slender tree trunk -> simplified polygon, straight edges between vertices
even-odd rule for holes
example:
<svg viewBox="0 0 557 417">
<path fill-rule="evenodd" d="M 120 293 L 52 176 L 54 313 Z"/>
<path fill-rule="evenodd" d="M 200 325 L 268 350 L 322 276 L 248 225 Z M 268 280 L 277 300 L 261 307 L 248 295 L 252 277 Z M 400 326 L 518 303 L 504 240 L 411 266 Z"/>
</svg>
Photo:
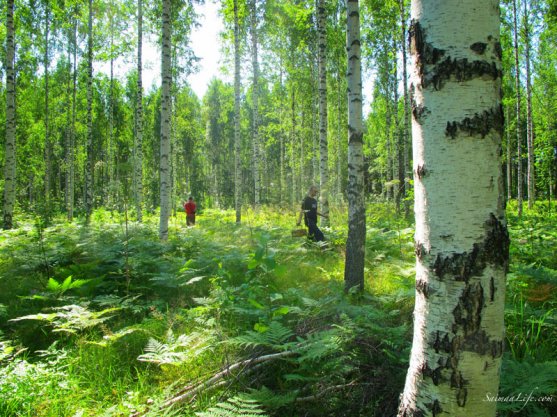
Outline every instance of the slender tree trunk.
<svg viewBox="0 0 557 417">
<path fill-rule="evenodd" d="M 14 8 L 14 0 L 7 0 L 6 15 L 6 135 L 5 146 L 3 212 L 3 229 L 13 229 L 13 215 L 15 202 L 16 188 L 16 115 L 15 64 L 15 49 Z"/>
<path fill-rule="evenodd" d="M 337 199 L 343 201 L 342 194 L 342 180 L 344 176 L 342 170 L 342 159 L 343 151 L 342 153 L 343 139 L 344 115 L 342 112 L 342 87 L 341 62 L 339 56 L 337 63 L 337 102 L 337 132 L 336 149 L 337 157 L 336 164 L 337 188 L 336 186 Z"/>
<path fill-rule="evenodd" d="M 75 201 L 75 176 L 76 132 L 77 104 L 77 47 L 78 25 L 78 19 L 74 14 L 73 20 L 72 55 L 73 60 L 72 81 L 72 105 L 71 118 L 70 135 L 69 158 L 69 201 L 68 218 L 71 222 L 73 220 Z"/>
<path fill-rule="evenodd" d="M 344 278 L 346 292 L 354 288 L 362 292 L 364 285 L 365 236 L 366 230 L 364 187 L 362 101 L 361 60 L 359 6 L 358 0 L 347 0 L 347 54 L 348 69 L 347 73 L 348 89 L 348 199 L 349 208 L 348 233 L 346 248 L 346 257 Z"/>
<path fill-rule="evenodd" d="M 137 0 L 138 16 L 138 34 L 137 57 L 137 70 L 138 74 L 137 85 L 136 129 L 134 153 L 134 197 L 137 216 L 137 221 L 142 223 L 143 191 L 143 171 L 142 167 L 143 163 L 143 97 L 142 70 L 142 54 L 143 32 L 143 0 Z"/>
<path fill-rule="evenodd" d="M 160 211 L 159 234 L 160 239 L 164 241 L 168 240 L 168 227 L 170 212 L 171 178 L 170 165 L 170 146 L 171 139 L 170 135 L 171 113 L 171 84 L 172 80 L 171 67 L 171 47 L 172 33 L 171 10 L 171 0 L 163 0 L 162 27 L 162 51 L 161 66 L 162 74 L 161 115 L 160 154 Z"/>
<path fill-rule="evenodd" d="M 414 92 L 413 121 L 416 234 L 416 295 L 414 315 L 414 337 L 406 383 L 399 410 L 398 417 L 425 416 L 491 417 L 496 415 L 496 401 L 488 401 L 487 395 L 497 396 L 504 341 L 504 309 L 505 277 L 508 260 L 509 241 L 505 218 L 500 157 L 503 120 L 501 101 L 501 47 L 499 41 L 499 0 L 438 1 L 434 0 L 415 0 L 412 7 L 411 48 L 413 63 L 411 78 Z M 455 20 L 471 23 L 466 25 L 455 25 Z"/>
<path fill-rule="evenodd" d="M 402 160 L 403 166 L 403 173 L 402 179 L 403 183 L 401 187 L 404 198 L 408 195 L 410 184 L 406 179 L 410 165 L 410 157 L 411 149 L 409 137 L 410 129 L 409 95 L 408 88 L 407 59 L 406 37 L 407 37 L 405 0 L 399 0 L 400 15 L 401 23 L 401 34 L 402 64 L 402 78 L 404 106 L 403 115 L 404 118 L 403 123 L 402 139 L 403 145 L 403 156 Z M 408 217 L 410 213 L 410 202 L 405 200 L 404 204 L 406 217 Z"/>
<path fill-rule="evenodd" d="M 235 64 L 234 73 L 234 151 L 234 169 L 235 173 L 234 178 L 235 190 L 234 195 L 236 218 L 236 223 L 241 224 L 242 188 L 242 182 L 241 170 L 240 123 L 240 37 L 239 17 L 238 8 L 238 0 L 234 0 L 234 60 Z"/>
<path fill-rule="evenodd" d="M 318 84 L 319 106 L 320 164 L 320 187 L 321 193 L 320 197 L 321 203 L 321 211 L 323 215 L 329 215 L 329 203 L 328 198 L 329 194 L 328 151 L 328 140 L 327 135 L 328 131 L 327 112 L 327 76 L 326 61 L 327 57 L 326 22 L 326 17 L 325 0 L 317 0 L 317 24 L 318 46 Z M 321 225 L 324 226 L 328 225 L 328 219 L 321 216 Z"/>
<path fill-rule="evenodd" d="M 512 163 L 511 140 L 511 135 L 509 126 L 507 125 L 506 133 L 507 139 L 506 171 L 507 185 L 507 201 L 510 201 L 512 198 Z M 509 121 L 510 119 L 509 111 L 509 107 L 507 107 L 507 114 L 505 120 Z"/>
<path fill-rule="evenodd" d="M 86 154 L 85 181 L 85 208 L 87 221 L 89 220 L 93 207 L 93 137 L 92 114 L 92 106 L 93 94 L 92 90 L 93 76 L 93 7 L 92 0 L 89 0 L 88 17 L 87 57 L 87 131 Z"/>
<path fill-rule="evenodd" d="M 110 174 L 115 166 L 118 153 L 118 148 L 114 141 L 114 65 L 114 35 L 113 12 L 112 7 L 109 8 L 110 18 L 110 76 L 109 93 L 108 136 L 108 141 L 107 148 L 102 151 L 107 157 L 106 163 L 109 174 L 109 183 L 112 184 L 111 179 L 114 177 Z M 108 196 L 112 193 L 111 189 L 106 190 Z M 105 190 L 103 189 L 100 194 L 105 194 Z"/>
<path fill-rule="evenodd" d="M 522 216 L 523 204 L 523 190 L 522 167 L 522 145 L 521 122 L 521 93 L 519 59 L 518 31 L 517 14 L 517 9 L 516 0 L 513 0 L 513 14 L 514 36 L 514 48 L 515 68 L 516 76 L 515 80 L 516 96 L 516 122 L 517 144 L 517 206 L 518 216 Z"/>
<path fill-rule="evenodd" d="M 527 144 L 528 158 L 527 175 L 528 197 L 528 207 L 529 209 L 533 208 L 535 200 L 535 166 L 534 143 L 534 132 L 533 125 L 532 102 L 531 73 L 531 65 L 530 48 L 531 40 L 530 33 L 529 12 L 527 8 L 528 1 L 524 0 L 524 37 L 526 73 L 526 82 L 527 120 Z"/>
<path fill-rule="evenodd" d="M 44 117 L 45 125 L 45 143 L 44 147 L 45 167 L 45 175 L 44 179 L 45 193 L 45 208 L 47 213 L 50 213 L 51 182 L 52 173 L 51 160 L 52 146 L 50 140 L 49 99 L 49 65 L 50 53 L 49 46 L 50 24 L 50 5 L 49 0 L 45 0 L 45 51 L 44 56 L 45 100 L 45 113 Z"/>
<path fill-rule="evenodd" d="M 291 205 L 294 205 L 298 199 L 297 181 L 298 179 L 296 167 L 296 158 L 295 154 L 296 142 L 296 129 L 297 125 L 296 114 L 296 108 L 295 93 L 294 86 L 292 86 L 291 99 L 291 115 L 290 150 L 291 179 L 292 179 L 291 183 L 292 185 L 291 189 L 292 193 L 291 200 Z"/>
<path fill-rule="evenodd" d="M 253 122 L 252 129 L 253 161 L 254 191 L 254 204 L 256 208 L 260 205 L 261 193 L 261 177 L 260 170 L 261 162 L 260 154 L 259 121 L 259 108 L 258 104 L 259 96 L 259 75 L 258 52 L 257 21 L 257 0 L 251 0 L 251 27 L 252 57 L 253 82 L 252 89 Z"/>
</svg>

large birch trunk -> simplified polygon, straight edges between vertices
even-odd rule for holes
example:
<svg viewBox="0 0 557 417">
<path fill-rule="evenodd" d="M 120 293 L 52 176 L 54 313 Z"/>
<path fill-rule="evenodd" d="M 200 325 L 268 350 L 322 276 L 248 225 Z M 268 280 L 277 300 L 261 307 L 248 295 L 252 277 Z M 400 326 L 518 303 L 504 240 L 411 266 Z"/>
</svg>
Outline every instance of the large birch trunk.
<svg viewBox="0 0 557 417">
<path fill-rule="evenodd" d="M 241 170 L 240 123 L 240 32 L 238 6 L 238 0 L 234 0 L 234 81 L 234 168 L 234 197 L 236 217 L 236 223 L 240 225 L 241 221 L 242 192 L 241 185 Z"/>
<path fill-rule="evenodd" d="M 319 106 L 320 167 L 321 213 L 328 216 L 329 210 L 329 205 L 328 198 L 329 192 L 328 155 L 328 141 L 327 134 L 328 130 L 327 111 L 327 89 L 326 54 L 327 50 L 326 29 L 326 19 L 325 0 L 317 0 L 317 23 L 318 45 L 318 84 Z M 328 225 L 328 221 L 325 217 L 321 217 L 321 226 Z"/>
<path fill-rule="evenodd" d="M 87 63 L 87 130 L 86 153 L 85 180 L 85 208 L 87 221 L 89 220 L 93 206 L 93 140 L 92 117 L 92 102 L 93 62 L 92 64 L 93 58 L 93 9 L 92 0 L 89 0 L 88 17 Z"/>
<path fill-rule="evenodd" d="M 171 5 L 170 0 L 163 0 L 162 29 L 162 46 L 161 69 L 162 85 L 161 108 L 160 158 L 160 207 L 159 238 L 164 241 L 168 239 L 168 227 L 170 212 L 171 179 L 170 164 L 170 144 L 171 140 L 170 135 L 171 113 L 171 83 L 172 79 L 171 68 L 171 42 L 172 34 L 171 11 Z"/>
<path fill-rule="evenodd" d="M 345 291 L 355 288 L 363 291 L 364 281 L 365 237 L 366 230 L 364 188 L 363 137 L 362 107 L 361 55 L 360 48 L 360 31 L 359 4 L 358 0 L 348 0 L 347 5 L 347 55 L 348 69 L 347 73 L 348 91 L 348 202 L 349 206 L 348 233 L 346 248 L 345 276 Z"/>
<path fill-rule="evenodd" d="M 504 309 L 505 277 L 508 260 L 509 240 L 505 220 L 502 176 L 500 158 L 503 118 L 501 102 L 501 47 L 499 41 L 499 2 L 495 0 L 454 0 L 441 2 L 433 0 L 415 0 L 412 4 L 411 49 L 413 61 L 411 80 L 414 93 L 413 120 L 416 234 L 416 297 L 414 315 L 414 337 L 406 383 L 399 410 L 398 416 L 431 416 L 488 417 L 496 415 L 496 402 L 488 400 L 487 395 L 498 393 L 499 376 L 504 340 Z M 463 23 L 455 26 L 455 19 Z"/>
<path fill-rule="evenodd" d="M 137 69 L 138 73 L 137 86 L 136 128 L 135 144 L 134 149 L 134 196 L 137 220 L 138 222 L 142 222 L 143 192 L 143 171 L 142 167 L 143 163 L 143 95 L 142 72 L 142 54 L 143 32 L 143 0 L 137 0 L 138 16 L 138 34 L 137 57 Z"/>
<path fill-rule="evenodd" d="M 7 230 L 13 228 L 13 215 L 15 202 L 16 188 L 16 120 L 15 61 L 15 42 L 14 38 L 15 34 L 14 23 L 14 0 L 7 0 L 6 15 L 6 123 L 4 183 L 3 208 L 3 228 Z"/>
</svg>

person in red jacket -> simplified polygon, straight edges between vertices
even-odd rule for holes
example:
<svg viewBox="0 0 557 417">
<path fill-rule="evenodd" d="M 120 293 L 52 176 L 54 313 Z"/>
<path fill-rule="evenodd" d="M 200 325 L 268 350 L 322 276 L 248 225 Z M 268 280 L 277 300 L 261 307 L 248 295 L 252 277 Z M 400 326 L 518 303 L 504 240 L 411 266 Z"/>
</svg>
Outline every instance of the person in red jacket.
<svg viewBox="0 0 557 417">
<path fill-rule="evenodd" d="M 186 218 L 187 226 L 191 226 L 195 225 L 196 209 L 196 205 L 193 199 L 193 197 L 189 196 L 188 201 L 184 204 L 184 208 L 186 213 Z"/>
</svg>

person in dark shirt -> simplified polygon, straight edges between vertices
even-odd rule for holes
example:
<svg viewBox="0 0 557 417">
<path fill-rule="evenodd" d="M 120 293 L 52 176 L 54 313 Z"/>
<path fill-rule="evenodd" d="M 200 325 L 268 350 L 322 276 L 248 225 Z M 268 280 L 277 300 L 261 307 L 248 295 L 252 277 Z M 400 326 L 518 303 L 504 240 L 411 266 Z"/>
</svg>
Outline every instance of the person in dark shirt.
<svg viewBox="0 0 557 417">
<path fill-rule="evenodd" d="M 317 211 L 317 202 L 316 197 L 318 193 L 318 188 L 315 186 L 311 186 L 306 197 L 303 200 L 300 213 L 296 224 L 300 227 L 302 215 L 304 219 L 304 223 L 308 229 L 308 239 L 317 242 L 325 240 L 324 235 L 317 225 L 317 216 L 328 217 L 328 216 L 322 214 Z"/>
</svg>

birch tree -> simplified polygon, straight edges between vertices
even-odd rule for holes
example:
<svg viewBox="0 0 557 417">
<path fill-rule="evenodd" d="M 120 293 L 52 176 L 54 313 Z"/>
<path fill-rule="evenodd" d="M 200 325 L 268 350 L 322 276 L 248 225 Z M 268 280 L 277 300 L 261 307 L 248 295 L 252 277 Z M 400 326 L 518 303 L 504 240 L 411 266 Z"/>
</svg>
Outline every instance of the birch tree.
<svg viewBox="0 0 557 417">
<path fill-rule="evenodd" d="M 234 172 L 234 201 L 236 216 L 236 224 L 241 223 L 241 198 L 242 194 L 241 185 L 241 168 L 240 117 L 240 31 L 238 7 L 238 0 L 233 0 L 234 26 L 234 163 L 235 167 Z"/>
<path fill-rule="evenodd" d="M 143 171 L 142 167 L 143 163 L 143 107 L 142 60 L 143 28 L 143 0 L 137 0 L 137 50 L 137 99 L 135 123 L 136 127 L 135 136 L 134 149 L 133 172 L 134 196 L 137 220 L 138 222 L 142 222 L 143 192 Z"/>
<path fill-rule="evenodd" d="M 160 154 L 160 207 L 159 238 L 164 241 L 168 239 L 168 226 L 171 206 L 170 202 L 171 188 L 170 153 L 170 146 L 171 138 L 170 134 L 171 114 L 171 83 L 172 79 L 171 66 L 171 45 L 172 33 L 171 10 L 171 0 L 163 0 L 162 21 L 162 45 L 161 68 L 162 85 L 161 100 Z"/>
<path fill-rule="evenodd" d="M 50 51 L 49 46 L 50 38 L 50 4 L 49 0 L 46 0 L 44 5 L 45 9 L 45 32 L 44 37 L 45 43 L 44 58 L 43 56 L 45 91 L 44 105 L 45 113 L 44 117 L 45 137 L 44 152 L 45 162 L 44 185 L 45 201 L 47 212 L 50 211 L 51 180 L 52 170 L 51 163 L 52 145 L 50 140 L 49 97 L 49 77 Z"/>
<path fill-rule="evenodd" d="M 504 340 L 504 309 L 505 277 L 508 260 L 509 241 L 505 218 L 502 174 L 499 160 L 503 127 L 501 99 L 501 47 L 499 41 L 499 5 L 497 0 L 414 0 L 412 4 L 411 47 L 412 61 L 411 82 L 414 93 L 413 118 L 415 201 L 416 295 L 414 315 L 414 337 L 406 383 L 398 413 L 398 417 L 431 416 L 487 417 L 496 415 L 496 401 L 488 401 L 487 394 L 497 395 Z M 455 19 L 463 23 L 455 26 Z"/>
<path fill-rule="evenodd" d="M 90 217 L 93 206 L 93 137 L 92 114 L 92 103 L 93 99 L 92 95 L 93 71 L 93 7 L 92 0 L 88 0 L 88 25 L 87 48 L 87 130 L 86 153 L 85 180 L 85 207 L 87 220 Z"/>
<path fill-rule="evenodd" d="M 531 58 L 531 32 L 530 11 L 528 8 L 528 1 L 524 0 L 524 45 L 526 74 L 526 100 L 527 140 L 527 177 L 528 199 L 528 208 L 532 209 L 535 199 L 535 177 L 534 134 L 532 103 Z"/>
<path fill-rule="evenodd" d="M 4 178 L 3 213 L 3 228 L 7 230 L 13 228 L 13 214 L 15 202 L 16 188 L 16 106 L 15 75 L 15 49 L 14 8 L 14 0 L 7 0 L 6 9 L 6 114 Z"/>
<path fill-rule="evenodd" d="M 327 134 L 328 130 L 327 111 L 327 77 L 326 58 L 327 60 L 326 17 L 325 0 L 317 0 L 317 22 L 318 44 L 318 84 L 319 106 L 319 135 L 320 163 L 319 167 L 320 175 L 321 203 L 321 211 L 324 216 L 328 216 L 329 212 L 328 193 L 329 193 L 328 184 L 329 180 L 328 169 L 328 141 Z M 321 225 L 327 224 L 327 217 L 321 217 Z"/>
<path fill-rule="evenodd" d="M 258 51 L 257 18 L 257 0 L 250 0 L 251 17 L 250 28 L 251 35 L 253 83 L 252 84 L 252 111 L 253 109 L 252 132 L 253 162 L 254 192 L 254 203 L 256 207 L 260 205 L 261 189 L 261 175 L 260 171 L 261 161 L 260 149 L 259 126 L 259 107 L 258 103 L 259 97 L 259 74 Z"/>
<path fill-rule="evenodd" d="M 517 157 L 517 203 L 518 215 L 521 216 L 523 207 L 523 191 L 522 168 L 522 145 L 521 122 L 521 94 L 519 58 L 518 31 L 517 4 L 516 0 L 513 0 L 513 15 L 514 37 L 515 76 L 516 100 L 516 111 Z"/>
<path fill-rule="evenodd" d="M 365 210 L 364 185 L 363 136 L 362 109 L 362 91 L 361 68 L 359 5 L 359 0 L 347 0 L 347 53 L 348 68 L 347 72 L 348 90 L 348 193 L 349 215 L 348 233 L 346 249 L 345 276 L 345 291 L 355 287 L 363 291 L 364 281 L 365 235 L 366 231 Z"/>
</svg>

